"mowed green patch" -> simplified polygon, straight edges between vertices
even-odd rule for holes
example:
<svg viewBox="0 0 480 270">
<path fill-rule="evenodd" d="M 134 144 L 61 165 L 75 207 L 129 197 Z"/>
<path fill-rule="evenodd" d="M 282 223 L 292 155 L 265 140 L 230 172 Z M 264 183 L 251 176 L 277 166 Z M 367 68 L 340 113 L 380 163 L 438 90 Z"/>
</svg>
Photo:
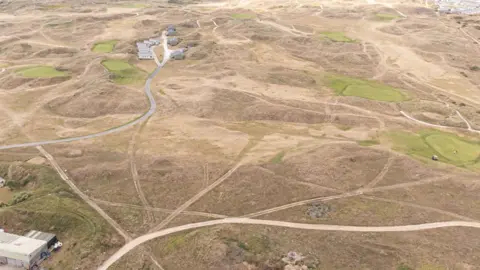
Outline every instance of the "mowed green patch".
<svg viewBox="0 0 480 270">
<path fill-rule="evenodd" d="M 111 40 L 109 41 L 105 41 L 96 43 L 93 47 L 92 50 L 93 52 L 102 53 L 108 53 L 112 52 L 117 42 L 116 40 Z"/>
<path fill-rule="evenodd" d="M 398 131 L 387 134 L 392 141 L 395 149 L 416 157 L 429 159 L 434 155 L 439 156 L 439 161 L 463 167 L 474 168 L 478 168 L 478 163 L 480 160 L 480 142 L 460 137 L 457 135 L 436 130 L 426 130 L 419 133 L 413 133 Z"/>
<path fill-rule="evenodd" d="M 374 18 L 377 20 L 388 21 L 393 20 L 398 18 L 400 17 L 394 14 L 384 13 L 377 13 Z"/>
<path fill-rule="evenodd" d="M 324 31 L 326 32 L 321 32 L 322 36 L 331 40 L 332 41 L 337 42 L 339 42 L 352 43 L 357 41 L 347 36 L 342 32 L 334 32 Z"/>
<path fill-rule="evenodd" d="M 326 76 L 327 85 L 334 90 L 337 95 L 348 96 L 355 96 L 368 99 L 375 100 L 391 102 L 399 102 L 407 100 L 409 97 L 400 90 L 382 83 L 374 81 L 366 80 L 355 78 L 339 75 L 333 75 L 331 74 Z"/>
<path fill-rule="evenodd" d="M 231 17 L 235 19 L 242 20 L 244 20 L 256 18 L 256 15 L 255 14 L 247 13 L 233 13 L 235 14 L 231 14 Z"/>
<path fill-rule="evenodd" d="M 147 75 L 147 73 L 130 64 L 127 62 L 120 60 L 115 60 L 111 59 L 102 61 L 102 65 L 113 75 L 113 82 L 120 84 L 136 84 L 144 82 Z"/>
<path fill-rule="evenodd" d="M 64 71 L 57 70 L 56 68 L 49 66 L 32 66 L 34 67 L 29 67 L 21 68 L 16 70 L 17 73 L 24 77 L 31 78 L 46 78 L 61 77 L 65 77 L 69 76 L 69 73 Z"/>
</svg>

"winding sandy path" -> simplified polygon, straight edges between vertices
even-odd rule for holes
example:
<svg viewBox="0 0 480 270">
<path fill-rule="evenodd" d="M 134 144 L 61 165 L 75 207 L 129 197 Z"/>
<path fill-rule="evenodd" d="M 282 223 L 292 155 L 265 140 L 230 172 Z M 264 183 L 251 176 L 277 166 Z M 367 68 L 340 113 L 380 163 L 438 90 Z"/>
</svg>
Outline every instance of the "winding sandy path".
<svg viewBox="0 0 480 270">
<path fill-rule="evenodd" d="M 269 220 L 260 220 L 244 218 L 228 218 L 225 219 L 194 223 L 184 225 L 166 229 L 138 237 L 125 245 L 100 266 L 97 270 L 106 270 L 124 255 L 138 246 L 153 239 L 174 233 L 197 228 L 225 224 L 237 224 L 260 225 L 309 230 L 332 231 L 357 232 L 403 232 L 416 231 L 440 228 L 455 227 L 461 227 L 480 228 L 480 222 L 455 221 L 428 223 L 411 225 L 397 226 L 380 226 L 374 227 L 333 225 L 315 224 L 310 224 L 286 222 Z"/>
<path fill-rule="evenodd" d="M 139 123 L 143 122 L 153 115 L 156 110 L 156 104 L 155 100 L 151 91 L 151 83 L 153 79 L 160 71 L 163 66 L 167 63 L 170 58 L 171 51 L 168 48 L 167 42 L 167 38 L 164 31 L 162 35 L 164 47 L 164 54 L 163 61 L 157 67 L 148 77 L 145 84 L 144 89 L 146 95 L 149 101 L 150 105 L 149 110 L 139 117 L 132 121 L 120 126 L 116 127 L 100 132 L 92 134 L 81 136 L 59 139 L 42 141 L 25 143 L 0 146 L 0 150 L 19 148 L 39 146 L 59 143 L 63 143 L 77 141 L 94 138 L 105 136 L 110 134 L 119 132 L 127 129 Z"/>
</svg>

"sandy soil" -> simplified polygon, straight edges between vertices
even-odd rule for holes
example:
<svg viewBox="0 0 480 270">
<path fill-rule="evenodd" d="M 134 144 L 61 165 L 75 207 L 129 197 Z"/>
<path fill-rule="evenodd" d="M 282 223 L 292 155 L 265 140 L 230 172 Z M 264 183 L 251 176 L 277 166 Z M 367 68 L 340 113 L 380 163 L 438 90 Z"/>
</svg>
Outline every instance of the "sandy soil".
<svg viewBox="0 0 480 270">
<path fill-rule="evenodd" d="M 45 146 L 45 150 L 58 164 L 55 169 L 65 174 L 91 204 L 97 204 L 103 217 L 110 217 L 127 240 L 153 230 L 213 219 L 241 216 L 265 212 L 265 217 L 277 220 L 348 225 L 401 225 L 458 219 L 479 219 L 475 180 L 478 170 L 422 162 L 402 153 L 380 138 L 389 132 L 404 131 L 416 132 L 430 127 L 421 122 L 464 134 L 477 132 L 480 128 L 480 98 L 478 72 L 480 47 L 471 40 L 477 33 L 478 17 L 438 15 L 422 1 L 315 1 L 311 0 L 213 1 L 152 1 L 148 7 L 122 8 L 104 4 L 74 5 L 65 0 L 62 6 L 42 6 L 43 11 L 22 0 L 0 7 L 0 102 L 0 145 L 80 136 L 114 128 L 134 120 L 150 109 L 144 93 L 144 80 L 122 86 L 101 64 L 106 58 L 124 61 L 150 74 L 157 66 L 154 61 L 137 61 L 135 41 L 159 36 L 168 24 L 176 25 L 180 42 L 175 48 L 189 47 L 185 60 L 168 62 L 151 81 L 151 90 L 156 106 L 154 114 L 135 127 L 99 138 Z M 446 243 L 462 242 L 471 231 L 458 229 L 458 239 L 451 229 L 430 233 L 404 234 L 383 238 L 375 233 L 375 244 L 365 235 L 354 235 L 361 245 L 339 234 L 335 237 L 314 233 L 315 242 L 303 231 L 304 252 L 328 248 L 325 254 L 312 253 L 322 263 L 318 268 L 365 268 L 374 265 L 383 269 L 397 269 L 402 262 L 416 269 L 437 263 L 451 270 L 455 260 L 473 266 L 477 261 L 474 253 L 447 252 Z M 209 242 L 201 238 L 205 254 L 192 247 L 168 243 L 173 237 L 165 237 L 167 251 L 156 243 L 135 251 L 125 269 L 137 263 L 147 268 L 165 261 L 169 270 L 177 259 L 185 270 L 200 261 L 198 269 L 260 269 L 286 251 L 301 244 L 286 241 L 297 232 L 271 233 L 279 247 L 268 251 L 232 258 L 231 254 L 245 254 L 218 240 L 237 235 L 232 224 L 219 239 L 212 231 Z M 410 98 L 402 102 L 386 102 L 336 94 L 330 75 L 340 75 L 398 88 Z M 8 168 L 17 161 L 49 169 L 51 165 L 34 149 L 25 148 L 0 153 L 2 178 L 9 174 Z M 60 78 L 25 78 L 17 69 L 46 64 L 69 74 Z M 331 214 L 313 222 L 306 214 L 312 203 L 324 197 L 330 197 Z M 91 50 L 95 42 L 117 40 L 111 53 L 96 53 Z M 429 243 L 415 248 L 416 252 L 408 252 L 414 240 Z M 345 262 L 356 255 L 359 260 L 346 264 L 327 258 L 340 258 Z M 28 184 L 28 192 L 41 192 L 35 184 Z M 0 188 L 0 201 L 12 195 Z M 165 49 L 160 45 L 155 51 L 161 60 Z M 270 229 L 250 226 L 252 233 Z M 24 219 L 17 227 L 32 228 Z M 449 255 L 441 259 L 435 255 L 445 251 Z M 105 247 L 95 246 L 91 249 L 101 252 Z M 343 36 L 349 42 L 334 39 Z M 7 219 L 8 210 L 0 216 Z M 51 263 L 65 266 L 58 260 Z"/>
</svg>

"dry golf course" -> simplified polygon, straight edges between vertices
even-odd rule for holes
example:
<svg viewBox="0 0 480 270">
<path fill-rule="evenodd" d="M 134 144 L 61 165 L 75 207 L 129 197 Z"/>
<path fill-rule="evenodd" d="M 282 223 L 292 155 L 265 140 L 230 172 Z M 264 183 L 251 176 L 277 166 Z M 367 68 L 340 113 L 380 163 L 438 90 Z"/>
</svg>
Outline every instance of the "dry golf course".
<svg viewBox="0 0 480 270">
<path fill-rule="evenodd" d="M 323 269 L 441 269 L 480 270 L 480 76 L 480 16 L 437 14 L 431 1 L 263 0 L 206 1 L 182 0 L 133 2 L 79 3 L 75 1 L 47 1 L 33 5 L 30 1 L 0 2 L 0 176 L 8 182 L 0 191 L 0 227 L 19 234 L 32 229 L 56 233 L 65 247 L 42 265 L 47 269 L 286 270 Z M 169 23 L 176 26 L 180 45 L 155 47 L 160 66 L 154 60 L 138 61 L 135 41 L 159 36 Z M 171 50 L 189 46 L 185 61 L 168 60 Z M 291 251 L 299 254 L 294 260 L 286 255 Z"/>
</svg>

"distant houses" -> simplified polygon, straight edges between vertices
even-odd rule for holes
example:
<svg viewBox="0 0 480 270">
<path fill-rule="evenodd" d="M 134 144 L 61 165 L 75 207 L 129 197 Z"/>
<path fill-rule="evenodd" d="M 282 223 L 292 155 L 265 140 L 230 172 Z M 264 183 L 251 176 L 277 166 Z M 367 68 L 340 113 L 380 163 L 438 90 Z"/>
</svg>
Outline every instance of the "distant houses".
<svg viewBox="0 0 480 270">
<path fill-rule="evenodd" d="M 176 30 L 174 29 L 167 29 L 167 31 L 166 35 L 169 36 L 175 36 L 176 34 Z"/>
<path fill-rule="evenodd" d="M 142 42 L 137 42 L 136 45 L 137 45 L 138 53 L 138 58 L 141 60 L 146 60 L 153 59 L 153 57 L 149 44 Z"/>
<path fill-rule="evenodd" d="M 150 40 L 145 40 L 142 42 L 138 42 L 136 43 L 138 52 L 138 58 L 141 60 L 150 60 L 154 58 L 151 49 L 152 46 L 156 46 L 160 44 L 160 40 L 156 39 L 148 39 Z"/>
<path fill-rule="evenodd" d="M 183 50 L 176 50 L 178 51 L 173 51 L 170 56 L 171 56 L 171 59 L 177 60 L 181 60 L 185 59 L 185 55 Z"/>
<path fill-rule="evenodd" d="M 141 60 L 147 60 L 154 59 L 153 50 L 152 52 L 152 47 L 161 44 L 160 40 L 156 39 L 150 39 L 135 43 L 136 44 L 138 52 L 138 58 Z M 173 25 L 168 25 L 166 29 L 166 36 L 170 36 L 167 40 L 167 44 L 171 46 L 175 46 L 180 43 L 180 39 L 172 36 L 176 36 L 176 27 Z M 170 59 L 177 60 L 181 60 L 185 59 L 185 53 L 187 50 L 187 48 L 182 48 L 171 52 Z"/>
<path fill-rule="evenodd" d="M 172 38 L 168 38 L 168 45 L 173 46 L 175 46 L 179 44 L 179 39 L 176 37 L 170 37 Z"/>
</svg>

